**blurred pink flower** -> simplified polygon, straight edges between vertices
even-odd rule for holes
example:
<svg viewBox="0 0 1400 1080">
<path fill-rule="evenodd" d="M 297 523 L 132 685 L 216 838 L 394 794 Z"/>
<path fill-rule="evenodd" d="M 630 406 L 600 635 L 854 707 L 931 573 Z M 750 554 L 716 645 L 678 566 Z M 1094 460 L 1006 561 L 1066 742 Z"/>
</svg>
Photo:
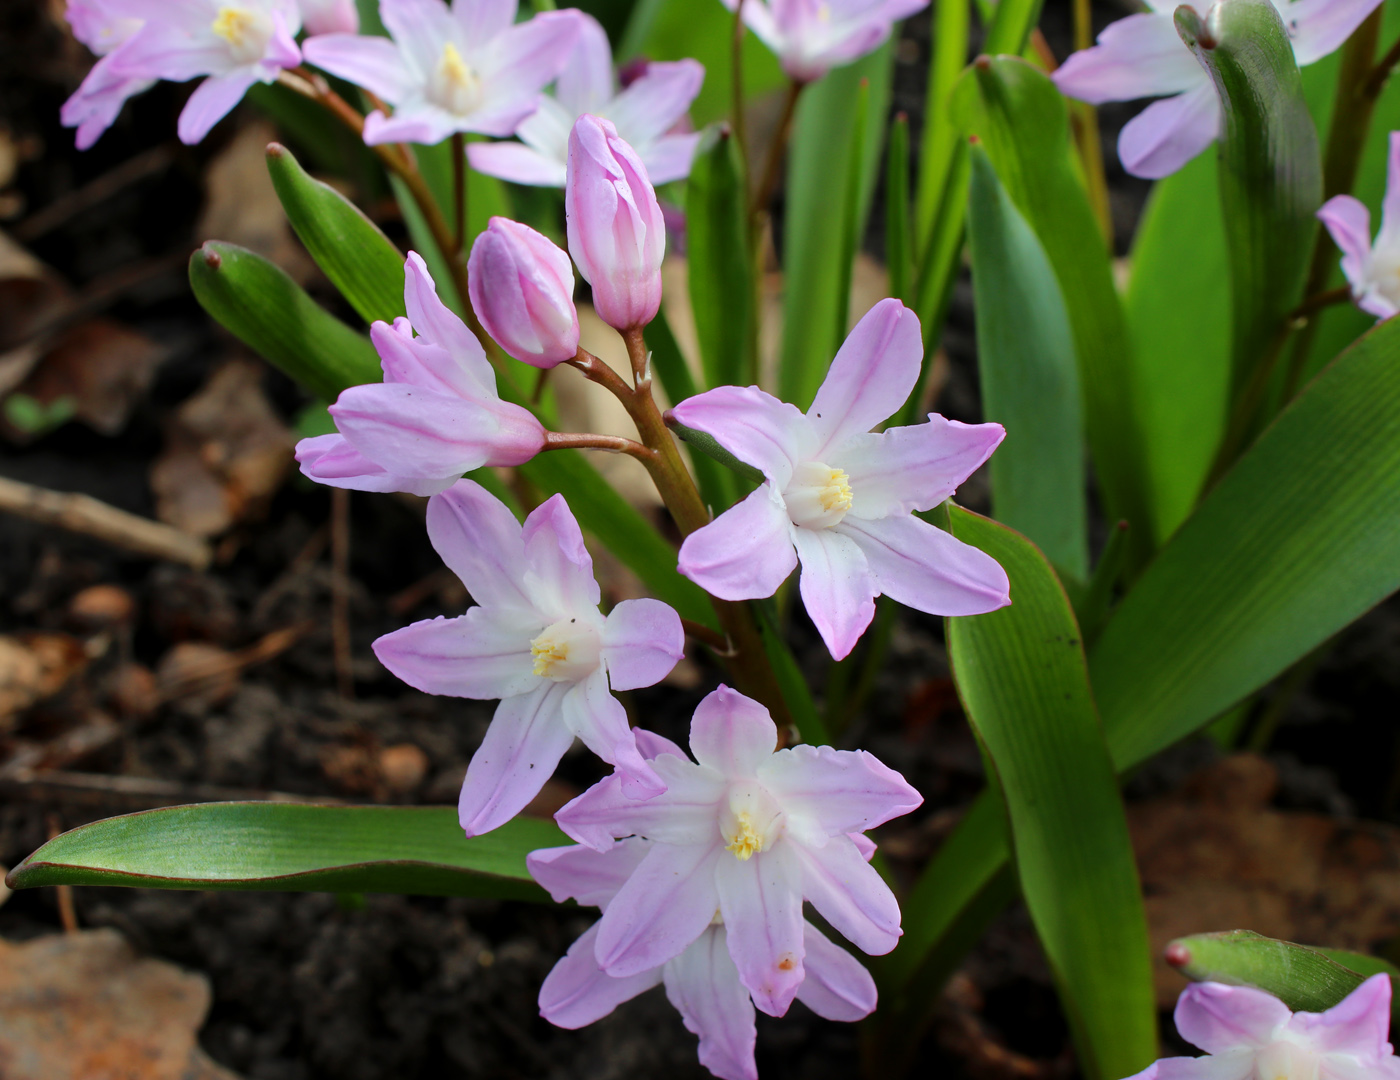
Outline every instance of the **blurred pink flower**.
<svg viewBox="0 0 1400 1080">
<path fill-rule="evenodd" d="M 802 745 L 778 751 L 776 726 L 762 705 L 723 685 L 702 700 L 693 717 L 689 745 L 698 765 L 673 747 L 657 754 L 652 764 L 668 790 L 645 802 L 628 799 L 618 773 L 598 783 L 560 810 L 555 818 L 570 838 L 603 852 L 611 851 L 615 837 L 642 836 L 653 843 L 604 911 L 593 946 L 597 966 L 616 979 L 650 972 L 682 955 L 719 917 L 739 979 L 761 1011 L 783 1016 L 804 982 L 804 899 L 809 900 L 830 925 L 870 955 L 890 952 L 902 934 L 897 900 L 852 836 L 917 808 L 923 798 L 899 775 L 868 753 Z"/>
<path fill-rule="evenodd" d="M 176 126 L 182 143 L 195 144 L 240 101 L 252 84 L 275 82 L 281 70 L 300 64 L 301 54 L 294 39 L 301 28 L 301 13 L 295 0 L 110 0 L 108 7 L 115 14 L 146 21 L 120 49 L 110 55 L 110 74 L 128 79 L 185 81 L 202 75 L 210 76 L 189 97 Z"/>
<path fill-rule="evenodd" d="M 574 275 L 568 255 L 540 233 L 520 223 L 495 216 L 473 244 L 468 265 L 470 301 L 485 330 L 514 358 L 541 368 L 551 368 L 577 355 L 580 332 L 577 311 L 573 301 Z"/>
<path fill-rule="evenodd" d="M 791 79 L 805 83 L 821 78 L 829 69 L 847 64 L 875 50 L 889 37 L 894 23 L 928 6 L 929 0 L 743 0 L 742 12 L 745 23 L 779 58 L 785 72 Z M 731 11 L 738 9 L 738 0 L 722 0 Z"/>
<path fill-rule="evenodd" d="M 500 400 L 493 371 L 478 340 L 438 296 L 423 258 L 411 252 L 405 265 L 405 301 L 408 318 L 373 323 L 370 336 L 382 360 L 384 382 L 352 387 L 342 392 L 329 410 L 339 433 L 302 439 L 295 452 L 304 474 L 321 483 L 358 490 L 407 492 L 427 496 L 446 489 L 465 473 L 485 465 L 518 465 L 534 456 L 544 445 L 544 428 L 526 408 Z"/>
<path fill-rule="evenodd" d="M 61 119 L 64 126 L 77 128 L 76 145 L 81 150 L 88 149 L 115 120 L 127 99 L 148 89 L 157 80 L 143 77 L 128 77 L 113 71 L 112 54 L 141 28 L 143 20 L 121 16 L 114 11 L 113 0 L 70 0 L 65 13 L 76 39 L 101 58 L 62 107 Z"/>
<path fill-rule="evenodd" d="M 582 14 L 579 37 L 558 78 L 553 95 L 541 98 L 539 109 L 520 124 L 515 133 L 520 142 L 474 143 L 468 147 L 469 162 L 480 172 L 522 184 L 561 187 L 565 184 L 570 131 L 578 118 L 589 113 L 609 119 L 642 162 L 653 185 L 688 177 L 699 134 L 673 131 L 697 96 L 704 78 L 704 67 L 693 59 L 652 63 L 620 93 L 614 77 L 611 48 L 602 26 L 591 16 Z"/>
<path fill-rule="evenodd" d="M 744 500 L 686 538 L 680 551 L 679 570 L 714 595 L 731 601 L 772 596 L 800 561 L 803 603 L 835 659 L 847 656 L 874 616 L 874 598 L 883 593 L 912 608 L 941 616 L 986 613 L 1009 603 L 1007 575 L 992 557 L 912 515 L 940 504 L 989 457 L 1006 433 L 998 424 L 966 425 L 931 413 L 928 423 L 872 433 L 871 428 L 901 408 L 920 375 L 922 348 L 918 318 L 895 299 L 879 302 L 847 336 L 807 414 L 755 387 L 720 387 L 681 402 L 672 412 L 679 423 L 712 435 L 727 451 L 763 472 L 767 481 Z"/>
<path fill-rule="evenodd" d="M 1179 37 L 1173 20 L 1177 0 L 1147 0 L 1150 11 L 1129 15 L 1113 23 L 1099 34 L 1096 45 L 1071 55 L 1051 76 L 1065 95 L 1094 104 L 1162 96 L 1130 121 L 1120 132 L 1118 151 L 1125 170 L 1134 175 L 1155 180 L 1175 172 L 1209 146 L 1220 134 L 1221 112 L 1213 82 Z M 1292 41 L 1296 61 L 1301 67 L 1316 62 L 1339 48 L 1381 0 L 1272 0 Z"/>
<path fill-rule="evenodd" d="M 392 39 L 350 34 L 328 34 L 309 39 L 304 46 L 307 61 L 360 86 L 394 106 L 392 118 L 377 110 L 366 116 L 364 136 L 366 143 L 408 142 L 434 145 L 457 131 L 508 137 L 538 106 L 542 88 L 555 79 L 577 37 L 580 16 L 573 10 L 546 12 L 516 25 L 517 0 L 455 0 L 450 8 L 443 0 L 380 0 L 380 16 Z"/>
<path fill-rule="evenodd" d="M 597 755 L 617 768 L 618 788 L 624 798 L 648 798 L 666 790 L 664 782 L 638 752 L 625 710 L 611 692 L 653 685 L 669 673 L 684 652 L 680 619 L 670 607 L 654 599 L 623 600 L 605 617 L 598 612 L 600 592 L 579 527 L 562 496 L 553 496 L 529 514 L 522 528 L 506 506 L 472 481 L 462 480 L 429 501 L 427 527 L 433 546 L 478 603 L 462 616 L 421 621 L 379 638 L 373 645 L 377 656 L 397 677 L 425 693 L 501 701 L 483 743 L 469 765 L 459 803 L 459 819 L 468 836 L 486 833 L 511 819 L 537 795 L 576 736 Z"/>
<path fill-rule="evenodd" d="M 1256 1076 L 1270 1080 L 1400 1080 L 1400 1064 L 1388 1039 L 1392 990 L 1389 976 L 1381 973 L 1365 981 L 1341 1002 L 1323 1013 L 1291 1012 L 1280 1000 L 1260 990 L 1209 982 L 1192 984 L 1180 995 L 1174 1021 L 1183 1039 L 1207 1052 L 1203 1058 L 1179 1057 L 1159 1060 L 1132 1080 L 1250 1080 Z"/>
<path fill-rule="evenodd" d="M 1388 319 L 1400 312 L 1400 132 L 1390 133 L 1387 186 L 1382 206 L 1381 226 L 1372 244 L 1369 209 L 1351 195 L 1335 195 L 1316 212 L 1343 255 L 1341 267 L 1357 304 L 1361 309 L 1382 319 Z"/>
<path fill-rule="evenodd" d="M 299 0 L 304 26 L 308 35 L 319 35 L 331 33 L 357 33 L 359 28 L 359 18 L 355 0 Z"/>
</svg>

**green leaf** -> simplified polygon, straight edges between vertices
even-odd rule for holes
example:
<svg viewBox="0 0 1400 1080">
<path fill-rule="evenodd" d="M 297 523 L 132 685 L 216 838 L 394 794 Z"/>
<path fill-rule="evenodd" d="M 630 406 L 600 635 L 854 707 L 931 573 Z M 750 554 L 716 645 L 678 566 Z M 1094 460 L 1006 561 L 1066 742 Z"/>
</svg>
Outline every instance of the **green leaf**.
<svg viewBox="0 0 1400 1080">
<path fill-rule="evenodd" d="M 980 57 L 954 89 L 951 109 L 964 130 L 981 138 L 1003 186 L 1040 241 L 1056 274 L 1074 335 L 1087 440 L 1110 520 L 1127 519 L 1135 528 L 1130 532 L 1130 561 L 1140 565 L 1146 559 L 1151 533 L 1145 456 L 1135 418 L 1128 334 L 1103 235 L 1076 165 L 1065 101 L 1048 76 L 1015 57 Z"/>
<path fill-rule="evenodd" d="M 1281 999 L 1292 1011 L 1322 1012 L 1333 1007 L 1361 984 L 1367 975 L 1381 973 L 1395 974 L 1395 969 L 1384 961 L 1351 953 L 1333 954 L 1285 941 L 1267 938 L 1246 929 L 1184 937 L 1168 945 L 1169 962 L 1192 981 L 1212 981 L 1228 985 L 1254 987 Z M 1337 960 L 1338 955 L 1366 963 L 1371 970 L 1364 975 Z"/>
<path fill-rule="evenodd" d="M 208 241 L 190 257 L 189 272 L 192 289 L 203 308 L 244 343 L 322 399 L 334 400 L 345 386 L 380 381 L 382 374 L 378 356 L 369 340 L 321 308 L 277 266 L 247 249 L 219 241 Z"/>
<path fill-rule="evenodd" d="M 968 225 L 975 302 L 978 363 L 984 419 L 1003 424 L 1008 435 L 991 460 L 993 516 L 1037 543 L 1052 563 L 1081 581 L 1088 576 L 1087 515 L 1079 387 L 1072 333 L 1055 274 L 1036 236 L 1008 197 L 981 146 L 973 146 Z"/>
<path fill-rule="evenodd" d="M 886 262 L 889 273 L 889 294 L 908 305 L 912 300 L 912 262 L 911 243 L 913 237 L 910 219 L 909 184 L 910 163 L 909 150 L 909 127 L 907 115 L 902 112 L 897 114 L 890 126 L 886 164 Z"/>
<path fill-rule="evenodd" d="M 954 86 L 967 63 L 969 46 L 970 3 L 966 0 L 939 0 L 934 6 L 933 54 L 930 59 L 926 98 L 927 104 L 919 158 L 919 173 L 914 214 L 914 226 L 916 230 L 916 257 L 926 260 L 936 215 L 953 168 L 954 156 L 961 148 L 960 132 L 948 112 L 948 101 Z"/>
<path fill-rule="evenodd" d="M 1132 346 L 1128 354 L 1136 397 L 1135 418 L 1143 441 L 1154 549 L 1166 541 L 1192 511 L 1200 495 L 1223 432 L 1229 392 L 1231 318 L 1226 243 L 1220 205 L 1216 156 L 1208 151 L 1154 187 L 1135 236 L 1125 305 Z"/>
<path fill-rule="evenodd" d="M 238 802 L 178 806 L 109 818 L 69 831 L 48 842 L 11 871 L 6 884 L 15 889 L 59 885 L 96 885 L 198 890 L 381 892 L 545 900 L 543 892 L 530 879 L 524 859 L 528 852 L 568 842 L 552 821 L 519 817 L 488 834 L 466 839 L 451 807 L 344 807 L 275 802 Z"/>
<path fill-rule="evenodd" d="M 697 149 L 686 190 L 686 233 L 690 296 L 706 381 L 709 386 L 742 385 L 752 382 L 750 356 L 754 293 L 747 229 L 747 201 L 743 165 L 727 127 L 710 128 Z"/>
<path fill-rule="evenodd" d="M 1179 35 L 1209 72 L 1223 106 L 1224 132 L 1220 153 L 1220 191 L 1230 265 L 1233 320 L 1231 376 L 1232 400 L 1238 401 L 1251 392 L 1289 312 L 1297 304 L 1317 224 L 1314 215 L 1322 201 L 1321 166 L 1316 129 L 1307 107 L 1293 49 L 1281 17 L 1269 0 L 1223 0 L 1212 7 L 1208 25 L 1190 6 L 1178 7 L 1175 17 Z"/>
<path fill-rule="evenodd" d="M 687 427 L 668 415 L 667 424 L 671 431 L 683 442 L 699 454 L 723 466 L 728 470 L 756 484 L 763 483 L 765 478 L 761 470 L 742 461 L 725 448 L 709 433 Z"/>
<path fill-rule="evenodd" d="M 1031 32 L 1039 20 L 1043 0 L 999 0 L 995 8 L 993 18 L 982 47 L 984 53 L 993 56 L 1004 54 L 1019 56 L 1027 46 Z"/>
<path fill-rule="evenodd" d="M 351 202 L 328 185 L 309 177 L 288 149 L 273 142 L 267 149 L 267 163 L 274 187 L 291 224 L 317 264 L 366 322 L 381 320 L 389 322 L 404 314 L 404 257 L 386 236 Z"/>
<path fill-rule="evenodd" d="M 858 104 L 865 100 L 864 135 L 856 161 L 860 183 L 855 216 L 863 232 L 878 171 L 892 72 L 892 47 L 889 42 L 855 63 L 833 71 L 804 90 L 798 106 L 788 163 L 784 234 L 784 334 L 779 375 L 779 397 L 804 409 L 809 406 L 841 341 L 833 339 L 837 317 L 844 324 L 850 298 L 841 292 L 842 281 L 849 282 L 849 265 L 843 266 L 848 245 L 849 218 L 838 209 L 846 206 Z M 862 79 L 869 80 L 869 96 L 862 100 L 859 89 Z"/>
<path fill-rule="evenodd" d="M 1141 1071 L 1156 1057 L 1156 1021 L 1146 920 L 1126 816 L 1090 687 L 1083 649 L 1070 605 L 1048 561 L 1028 540 L 1011 530 L 956 507 L 949 508 L 953 534 L 997 558 L 1010 576 L 1013 604 L 992 613 L 947 620 L 950 662 L 968 717 L 990 759 L 1007 808 L 1022 893 L 1056 979 L 1086 1076 L 1112 1080 Z"/>
</svg>

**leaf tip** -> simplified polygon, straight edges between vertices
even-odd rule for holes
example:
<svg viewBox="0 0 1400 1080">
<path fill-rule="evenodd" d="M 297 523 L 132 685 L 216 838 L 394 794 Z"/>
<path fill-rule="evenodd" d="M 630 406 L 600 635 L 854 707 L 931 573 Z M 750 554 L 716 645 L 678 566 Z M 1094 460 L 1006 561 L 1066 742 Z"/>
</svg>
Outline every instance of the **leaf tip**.
<svg viewBox="0 0 1400 1080">
<path fill-rule="evenodd" d="M 288 155 L 286 148 L 281 144 L 275 141 L 269 143 L 266 148 L 266 155 L 270 158 L 279 160 Z"/>
<path fill-rule="evenodd" d="M 974 60 L 972 66 L 980 71 L 986 71 L 990 70 L 992 63 L 992 58 L 986 54 L 979 54 Z"/>
<path fill-rule="evenodd" d="M 217 271 L 221 268 L 222 262 L 222 256 L 207 242 L 201 249 L 203 260 L 206 266 L 211 270 Z"/>
<path fill-rule="evenodd" d="M 1191 953 L 1188 947 L 1181 941 L 1175 941 L 1168 945 L 1163 956 L 1170 966 L 1178 970 L 1184 969 L 1191 961 Z"/>
</svg>

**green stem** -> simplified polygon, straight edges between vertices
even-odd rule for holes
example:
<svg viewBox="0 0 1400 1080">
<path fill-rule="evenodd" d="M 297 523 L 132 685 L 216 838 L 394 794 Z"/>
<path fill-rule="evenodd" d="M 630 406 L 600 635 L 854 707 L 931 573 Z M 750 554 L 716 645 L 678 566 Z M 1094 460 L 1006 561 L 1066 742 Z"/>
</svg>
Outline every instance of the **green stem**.
<svg viewBox="0 0 1400 1080">
<path fill-rule="evenodd" d="M 805 83 L 793 79 L 789 84 L 781 115 L 768 149 L 759 184 L 754 193 L 750 214 L 751 222 L 757 223 L 766 212 L 775 192 L 781 171 L 781 166 L 792 128 L 796 107 Z"/>
</svg>

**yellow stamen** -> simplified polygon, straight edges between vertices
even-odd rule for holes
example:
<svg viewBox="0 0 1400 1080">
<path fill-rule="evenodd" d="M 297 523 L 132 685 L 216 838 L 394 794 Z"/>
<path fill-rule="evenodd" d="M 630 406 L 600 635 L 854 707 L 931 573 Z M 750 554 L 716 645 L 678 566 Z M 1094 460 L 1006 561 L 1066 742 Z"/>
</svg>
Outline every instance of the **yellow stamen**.
<svg viewBox="0 0 1400 1080">
<path fill-rule="evenodd" d="M 534 660 L 533 673 L 538 676 L 548 677 L 555 665 L 565 662 L 568 657 L 568 643 L 548 639 L 544 634 L 531 644 L 531 654 Z"/>
<path fill-rule="evenodd" d="M 825 511 L 848 511 L 852 504 L 852 492 L 845 470 L 833 468 L 820 494 L 821 505 Z"/>
<path fill-rule="evenodd" d="M 213 32 L 226 41 L 235 49 L 240 49 L 257 30 L 257 20 L 253 14 L 241 8 L 226 6 L 220 8 L 212 26 Z"/>
<path fill-rule="evenodd" d="M 765 839 L 755 830 L 750 814 L 743 812 L 736 817 L 736 828 L 725 849 L 731 851 L 740 861 L 745 861 L 763 849 Z"/>
</svg>

